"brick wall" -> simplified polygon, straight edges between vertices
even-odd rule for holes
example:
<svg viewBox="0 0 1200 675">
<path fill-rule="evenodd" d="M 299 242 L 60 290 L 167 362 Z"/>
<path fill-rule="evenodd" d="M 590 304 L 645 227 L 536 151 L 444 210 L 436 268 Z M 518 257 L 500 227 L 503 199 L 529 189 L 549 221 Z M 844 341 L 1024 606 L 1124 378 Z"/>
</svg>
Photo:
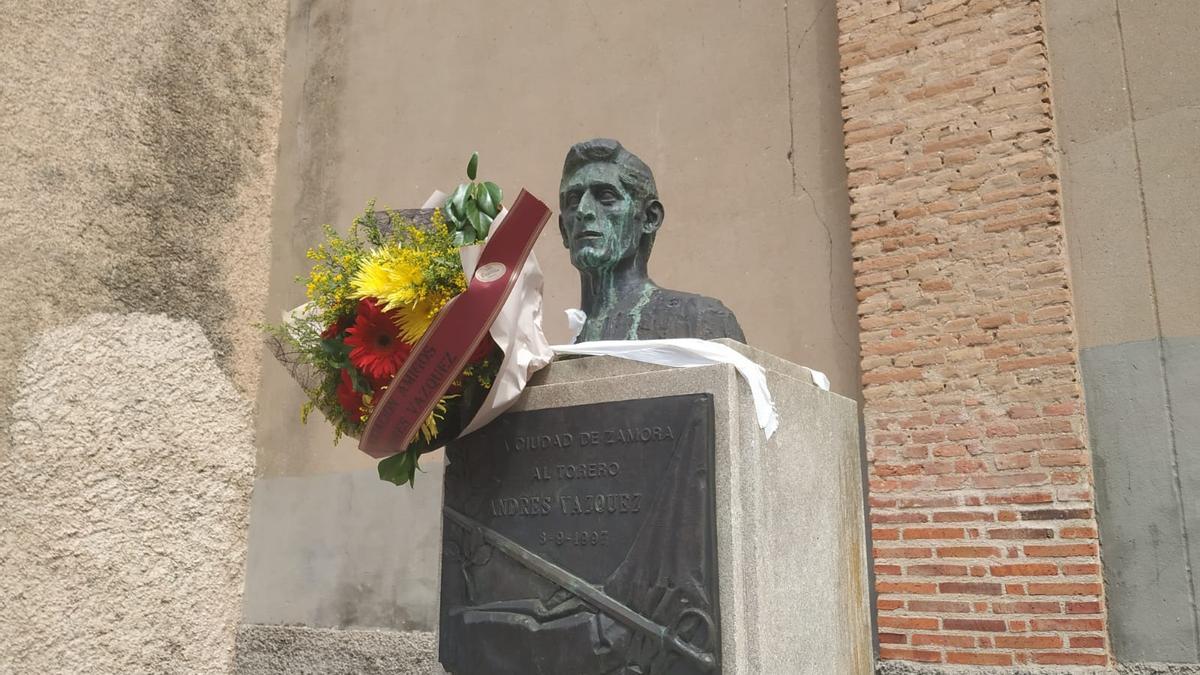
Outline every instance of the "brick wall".
<svg viewBox="0 0 1200 675">
<path fill-rule="evenodd" d="M 1028 0 L 837 0 L 856 283 L 858 293 L 881 657 L 952 664 L 1107 664 L 1109 659 L 1090 466 L 1063 236 L 1040 2 Z"/>
</svg>

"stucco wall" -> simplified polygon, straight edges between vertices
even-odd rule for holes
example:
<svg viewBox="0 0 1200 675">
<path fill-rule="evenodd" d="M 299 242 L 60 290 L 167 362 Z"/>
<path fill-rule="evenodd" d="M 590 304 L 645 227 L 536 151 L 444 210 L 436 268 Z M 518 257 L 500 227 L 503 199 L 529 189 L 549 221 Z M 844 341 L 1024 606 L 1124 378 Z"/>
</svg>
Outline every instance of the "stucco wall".
<svg viewBox="0 0 1200 675">
<path fill-rule="evenodd" d="M 472 150 L 481 151 L 481 173 L 514 195 L 523 186 L 556 207 L 562 159 L 571 143 L 600 135 L 619 139 L 654 168 L 667 215 L 650 264 L 652 277 L 664 286 L 717 296 L 736 312 L 751 344 L 830 374 L 835 392 L 857 395 L 857 351 L 837 71 L 836 33 L 832 0 L 806 0 L 784 4 L 742 3 L 476 3 L 469 14 L 443 3 L 294 2 L 289 22 L 271 285 L 269 308 L 274 314 L 303 302 L 302 290 L 292 279 L 305 270 L 304 250 L 318 241 L 322 222 L 345 226 L 371 197 L 391 207 L 418 206 L 433 189 L 453 189 Z M 378 483 L 372 461 L 347 442 L 334 449 L 323 422 L 297 423 L 301 394 L 279 366 L 269 363 L 264 372 L 258 423 L 260 450 L 251 529 L 245 619 L 249 623 L 293 623 L 311 626 L 431 628 L 434 612 L 440 470 L 437 457 L 429 457 L 413 491 Z M 578 304 L 578 280 L 552 222 L 535 248 L 546 274 L 546 329 L 553 342 L 568 337 L 561 310 Z"/>
<path fill-rule="evenodd" d="M 1087 2 L 1046 2 L 1046 19 L 1062 170 L 1064 205 L 1090 432 L 1096 465 L 1096 487 L 1113 650 L 1120 661 L 1200 662 L 1200 628 L 1194 572 L 1200 562 L 1200 379 L 1200 193 L 1200 165 L 1195 160 L 1200 141 L 1200 52 L 1194 39 L 1200 29 L 1200 6 L 1191 0 L 1099 0 Z"/>
<path fill-rule="evenodd" d="M 0 259 L 0 583 L 0 673 L 226 672 L 230 668 L 240 601 L 249 494 L 254 459 L 251 404 L 260 370 L 260 341 L 252 324 L 262 317 L 269 258 L 269 215 L 278 122 L 285 2 L 188 2 L 177 0 L 40 3 L 0 1 L 0 167 Z"/>
</svg>

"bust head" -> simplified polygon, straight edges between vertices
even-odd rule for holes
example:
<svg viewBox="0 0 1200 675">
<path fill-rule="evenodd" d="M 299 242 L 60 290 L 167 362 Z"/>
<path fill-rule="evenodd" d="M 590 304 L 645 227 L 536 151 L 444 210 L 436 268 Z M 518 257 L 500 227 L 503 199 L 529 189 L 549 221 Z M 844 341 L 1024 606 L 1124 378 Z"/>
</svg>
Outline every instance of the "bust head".
<svg viewBox="0 0 1200 675">
<path fill-rule="evenodd" d="M 658 229 L 662 224 L 664 209 L 659 201 L 653 174 L 645 163 L 612 139 L 593 139 L 572 146 L 565 159 L 560 186 L 560 229 L 565 247 L 569 248 L 572 264 L 581 271 L 597 271 L 611 269 L 627 261 L 644 271 Z"/>
</svg>

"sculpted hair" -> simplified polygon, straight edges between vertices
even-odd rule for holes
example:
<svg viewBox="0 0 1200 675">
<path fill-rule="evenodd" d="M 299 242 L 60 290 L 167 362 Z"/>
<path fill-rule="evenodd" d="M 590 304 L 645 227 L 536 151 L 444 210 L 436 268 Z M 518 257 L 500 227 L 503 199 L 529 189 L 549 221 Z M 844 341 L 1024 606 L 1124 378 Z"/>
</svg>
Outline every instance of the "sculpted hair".
<svg viewBox="0 0 1200 675">
<path fill-rule="evenodd" d="M 644 203 L 648 200 L 658 200 L 658 194 L 652 171 L 641 159 L 627 150 L 617 140 L 598 138 L 574 144 L 569 150 L 565 158 L 562 176 L 564 180 L 582 166 L 594 162 L 610 162 L 618 165 L 621 171 L 621 183 L 635 198 Z"/>
</svg>

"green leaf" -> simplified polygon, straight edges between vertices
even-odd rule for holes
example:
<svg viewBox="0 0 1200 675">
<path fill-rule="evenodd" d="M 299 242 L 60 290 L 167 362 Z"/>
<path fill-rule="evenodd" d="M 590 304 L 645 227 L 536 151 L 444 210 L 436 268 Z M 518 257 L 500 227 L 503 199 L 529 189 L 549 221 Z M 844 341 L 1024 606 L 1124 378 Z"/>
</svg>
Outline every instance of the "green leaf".
<svg viewBox="0 0 1200 675">
<path fill-rule="evenodd" d="M 455 234 L 462 235 L 463 245 L 473 245 L 476 241 L 476 234 L 473 227 L 467 227 Z"/>
<path fill-rule="evenodd" d="M 465 239 L 465 234 L 463 230 L 457 230 L 453 233 L 452 240 L 454 245 L 460 247 L 466 244 Z M 472 234 L 473 239 L 473 230 L 471 230 Z"/>
<path fill-rule="evenodd" d="M 503 193 L 501 188 L 495 183 L 489 181 L 483 183 L 483 185 L 489 194 L 491 199 L 498 209 L 502 207 Z"/>
<path fill-rule="evenodd" d="M 480 212 L 477 203 L 472 200 L 468 200 L 465 205 L 466 215 L 466 220 L 475 230 L 477 233 L 479 230 L 479 220 Z"/>
<path fill-rule="evenodd" d="M 356 369 L 358 368 L 349 368 L 348 370 L 354 390 L 363 394 L 372 393 L 373 390 L 367 378 Z"/>
<path fill-rule="evenodd" d="M 477 239 L 481 241 L 487 238 L 493 219 L 490 215 L 481 211 L 479 215 L 478 223 L 474 225 Z"/>
<path fill-rule="evenodd" d="M 482 184 L 477 184 L 476 197 L 476 201 L 481 211 L 493 217 L 498 213 L 495 202 L 492 199 L 490 191 Z"/>
<path fill-rule="evenodd" d="M 343 341 L 336 339 L 324 339 L 320 340 L 319 347 L 321 351 L 327 356 L 331 363 L 335 364 L 338 368 L 345 368 L 350 366 L 349 356 L 350 348 Z"/>
<path fill-rule="evenodd" d="M 465 215 L 464 203 L 468 192 L 469 184 L 462 182 L 448 200 L 447 204 L 451 217 L 457 222 L 461 223 Z"/>
<path fill-rule="evenodd" d="M 381 460 L 377 466 L 380 479 L 400 486 L 407 483 L 411 485 L 415 479 L 416 465 L 416 457 L 411 453 L 406 451 Z"/>
<path fill-rule="evenodd" d="M 476 176 L 479 156 L 478 152 L 474 152 L 469 160 L 467 168 L 467 175 L 470 180 L 475 180 Z"/>
</svg>

